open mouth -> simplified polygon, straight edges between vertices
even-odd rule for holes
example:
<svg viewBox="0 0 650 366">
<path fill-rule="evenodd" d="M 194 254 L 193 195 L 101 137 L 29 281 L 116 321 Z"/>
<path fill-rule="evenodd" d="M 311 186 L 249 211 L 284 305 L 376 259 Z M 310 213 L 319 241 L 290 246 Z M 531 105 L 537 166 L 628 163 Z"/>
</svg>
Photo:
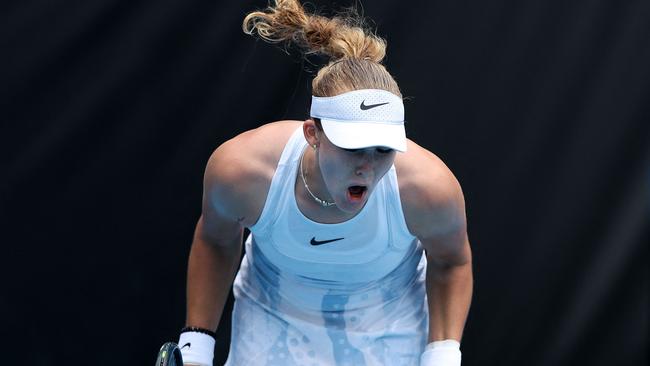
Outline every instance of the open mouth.
<svg viewBox="0 0 650 366">
<path fill-rule="evenodd" d="M 348 194 L 349 198 L 353 201 L 358 201 L 362 200 L 364 195 L 367 191 L 367 187 L 366 186 L 362 186 L 354 185 L 356 186 L 352 186 L 348 187 Z"/>
</svg>

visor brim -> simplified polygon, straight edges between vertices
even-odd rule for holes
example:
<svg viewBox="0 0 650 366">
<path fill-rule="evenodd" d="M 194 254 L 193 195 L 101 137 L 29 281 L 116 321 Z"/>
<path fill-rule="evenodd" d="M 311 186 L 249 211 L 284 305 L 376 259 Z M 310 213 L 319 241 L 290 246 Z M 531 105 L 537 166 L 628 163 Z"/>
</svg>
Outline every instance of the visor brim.
<svg viewBox="0 0 650 366">
<path fill-rule="evenodd" d="M 335 145 L 341 148 L 348 149 L 361 149 L 371 147 L 383 147 L 392 149 L 402 152 L 406 152 L 407 148 L 405 128 L 403 123 L 387 123 L 375 122 L 353 121 L 338 121 L 329 119 L 321 118 L 321 124 L 328 139 Z"/>
</svg>

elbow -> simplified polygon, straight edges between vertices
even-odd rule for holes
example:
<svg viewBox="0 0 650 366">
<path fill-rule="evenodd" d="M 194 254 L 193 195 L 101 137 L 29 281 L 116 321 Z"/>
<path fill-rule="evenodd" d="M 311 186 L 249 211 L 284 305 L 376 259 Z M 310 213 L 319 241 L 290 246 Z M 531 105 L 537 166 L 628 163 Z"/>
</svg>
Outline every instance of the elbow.
<svg viewBox="0 0 650 366">
<path fill-rule="evenodd" d="M 466 236 L 465 239 L 460 242 L 463 244 L 451 245 L 445 247 L 444 250 L 438 247 L 436 251 L 427 251 L 426 255 L 428 263 L 436 267 L 440 268 L 471 267 L 472 263 L 472 253 L 471 248 Z"/>
</svg>

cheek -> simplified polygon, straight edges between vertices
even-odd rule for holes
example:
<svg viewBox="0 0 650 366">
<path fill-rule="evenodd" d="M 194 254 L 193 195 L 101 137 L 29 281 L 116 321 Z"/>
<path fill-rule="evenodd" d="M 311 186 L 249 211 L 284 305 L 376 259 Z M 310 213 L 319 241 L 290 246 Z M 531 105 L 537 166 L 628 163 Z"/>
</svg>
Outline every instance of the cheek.
<svg viewBox="0 0 650 366">
<path fill-rule="evenodd" d="M 394 153 L 387 156 L 383 156 L 378 159 L 377 162 L 376 169 L 376 173 L 378 173 L 383 176 L 390 168 L 394 162 L 395 154 L 394 156 Z"/>
<path fill-rule="evenodd" d="M 343 170 L 341 168 L 343 165 L 345 163 L 333 155 L 328 155 L 326 156 L 321 156 L 319 162 L 320 167 L 323 178 L 329 185 L 339 180 Z"/>
<path fill-rule="evenodd" d="M 332 192 L 338 191 L 347 185 L 353 175 L 353 163 L 341 156 L 334 154 L 322 157 L 319 162 L 322 176 L 327 188 Z"/>
</svg>

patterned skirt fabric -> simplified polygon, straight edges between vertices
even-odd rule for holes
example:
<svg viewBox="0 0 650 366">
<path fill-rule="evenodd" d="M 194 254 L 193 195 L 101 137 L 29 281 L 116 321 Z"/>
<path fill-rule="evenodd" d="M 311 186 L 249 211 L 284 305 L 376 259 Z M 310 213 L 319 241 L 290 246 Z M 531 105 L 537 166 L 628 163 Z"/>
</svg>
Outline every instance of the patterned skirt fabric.
<svg viewBox="0 0 650 366">
<path fill-rule="evenodd" d="M 304 366 L 357 365 L 418 365 L 420 356 L 426 344 L 428 328 L 428 317 L 425 286 L 426 260 L 420 247 L 415 250 L 384 278 L 370 283 L 336 283 L 280 273 L 264 256 L 249 237 L 246 243 L 246 253 L 234 283 L 235 304 L 232 316 L 232 329 L 230 349 L 226 366 L 261 365 Z"/>
</svg>

